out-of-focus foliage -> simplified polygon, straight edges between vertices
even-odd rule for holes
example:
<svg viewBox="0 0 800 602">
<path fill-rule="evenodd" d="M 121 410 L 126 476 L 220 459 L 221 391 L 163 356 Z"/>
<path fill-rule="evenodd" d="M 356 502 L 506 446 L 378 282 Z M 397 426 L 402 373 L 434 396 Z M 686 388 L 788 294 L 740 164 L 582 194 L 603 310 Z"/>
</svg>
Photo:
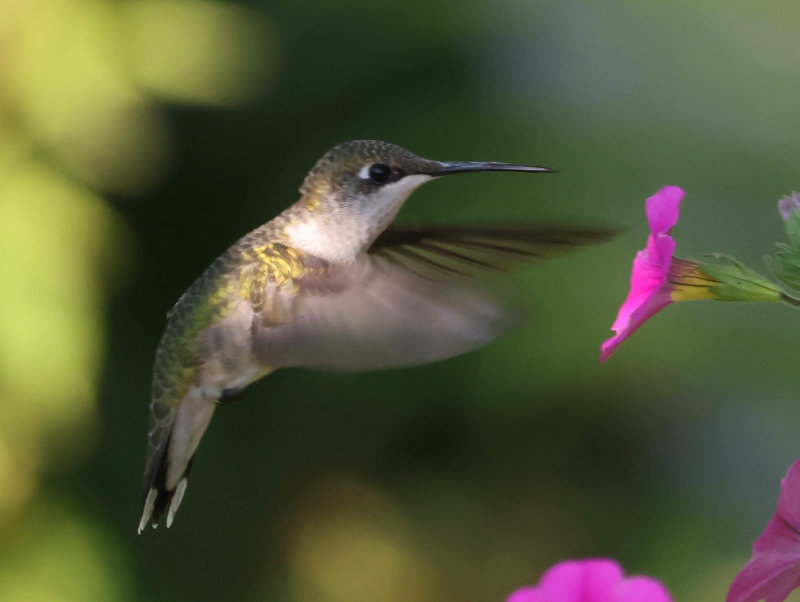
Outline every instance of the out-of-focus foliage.
<svg viewBox="0 0 800 602">
<path fill-rule="evenodd" d="M 204 0 L 134 0 L 122 2 L 107 0 L 4 0 L 0 36 L 5 61 L 0 67 L 2 132 L 45 149 L 60 164 L 92 185 L 116 191 L 138 191 L 162 171 L 169 146 L 164 115 L 155 102 L 160 98 L 204 104 L 236 104 L 251 97 L 264 84 L 270 35 L 255 14 L 244 9 Z"/>
<path fill-rule="evenodd" d="M 329 602 L 369 600 L 498 601 L 564 557 L 613 556 L 631 573 L 649 573 L 668 585 L 677 601 L 720 600 L 774 506 L 785 469 L 799 455 L 795 314 L 784 308 L 686 302 L 655 318 L 601 367 L 596 357 L 628 284 L 630 262 L 646 237 L 643 199 L 667 183 L 687 190 L 676 240 L 683 256 L 722 250 L 754 266 L 783 234 L 774 203 L 798 185 L 796 149 L 800 134 L 800 83 L 793 2 L 650 2 L 440 1 L 4 0 L 0 2 L 0 502 L 0 600 L 183 600 L 212 599 Z M 169 307 L 219 251 L 296 200 L 296 187 L 318 156 L 343 139 L 384 138 L 436 159 L 523 161 L 557 168 L 559 175 L 483 174 L 429 184 L 413 196 L 402 216 L 411 221 L 589 223 L 628 226 L 629 236 L 496 281 L 532 319 L 482 351 L 435 365 L 380 373 L 333 375 L 294 370 L 275 373 L 246 392 L 243 402 L 220 408 L 197 456 L 186 498 L 172 530 L 136 534 L 152 356 Z"/>
<path fill-rule="evenodd" d="M 203 1 L 5 0 L 0 6 L 0 280 L 3 284 L 0 307 L 0 597 L 4 600 L 132 600 L 130 569 L 122 545 L 89 515 L 62 508 L 70 496 L 50 495 L 40 486 L 43 472 L 68 472 L 98 448 L 96 394 L 107 351 L 107 306 L 110 294 L 131 285 L 135 237 L 101 191 L 139 192 L 153 185 L 167 165 L 171 136 L 159 97 L 201 104 L 235 105 L 251 98 L 264 85 L 270 39 L 264 18 L 244 8 Z"/>
</svg>

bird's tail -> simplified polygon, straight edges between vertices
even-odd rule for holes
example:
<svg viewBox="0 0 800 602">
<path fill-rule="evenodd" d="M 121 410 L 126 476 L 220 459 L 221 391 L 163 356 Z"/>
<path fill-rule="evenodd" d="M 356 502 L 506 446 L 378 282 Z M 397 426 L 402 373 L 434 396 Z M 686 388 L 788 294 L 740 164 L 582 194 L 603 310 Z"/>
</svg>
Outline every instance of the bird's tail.
<svg viewBox="0 0 800 602">
<path fill-rule="evenodd" d="M 142 503 L 142 513 L 138 528 L 139 534 L 150 523 L 155 529 L 166 513 L 166 526 L 170 527 L 183 498 L 187 485 L 187 476 L 197 447 L 202 436 L 209 424 L 216 405 L 213 400 L 206 396 L 196 387 L 192 386 L 180 402 L 176 411 L 169 422 L 158 427 L 157 440 L 151 442 L 145 476 Z"/>
</svg>

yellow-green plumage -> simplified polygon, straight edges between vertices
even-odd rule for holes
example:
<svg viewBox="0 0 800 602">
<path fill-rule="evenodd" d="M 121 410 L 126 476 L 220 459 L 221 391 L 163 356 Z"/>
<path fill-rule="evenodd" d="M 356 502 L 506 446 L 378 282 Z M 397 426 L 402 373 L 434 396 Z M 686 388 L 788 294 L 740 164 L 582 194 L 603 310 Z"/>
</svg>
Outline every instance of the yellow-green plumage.
<svg viewBox="0 0 800 602">
<path fill-rule="evenodd" d="M 265 311 L 276 323 L 281 320 L 281 315 L 271 315 L 268 308 L 264 307 L 267 284 L 282 290 L 310 270 L 303 261 L 304 254 L 271 239 L 275 238 L 274 228 L 260 228 L 242 239 L 215 260 L 181 297 L 168 314 L 168 321 L 156 353 L 152 387 L 152 409 L 154 417 L 169 418 L 169 408 L 175 406 L 194 380 L 196 368 L 202 361 L 197 345 L 198 338 L 204 330 L 226 318 L 237 299 L 249 302 L 255 311 Z"/>
<path fill-rule="evenodd" d="M 289 319 L 289 314 L 276 303 L 271 303 L 267 292 L 275 290 L 291 295 L 292 282 L 312 269 L 303 262 L 304 254 L 275 241 L 277 234 L 273 224 L 250 233 L 213 262 L 202 275 L 181 297 L 169 313 L 166 327 L 157 350 L 153 373 L 146 480 L 151 482 L 144 495 L 158 480 L 165 481 L 167 468 L 159 464 L 169 442 L 169 434 L 178 406 L 196 383 L 205 361 L 214 351 L 203 344 L 204 335 L 226 321 L 238 303 L 247 303 L 254 313 L 260 313 L 266 322 L 276 325 Z M 162 492 L 155 509 L 158 516 L 165 511 L 170 498 L 167 493 Z M 264 366 L 261 372 L 268 372 L 270 367 Z"/>
</svg>

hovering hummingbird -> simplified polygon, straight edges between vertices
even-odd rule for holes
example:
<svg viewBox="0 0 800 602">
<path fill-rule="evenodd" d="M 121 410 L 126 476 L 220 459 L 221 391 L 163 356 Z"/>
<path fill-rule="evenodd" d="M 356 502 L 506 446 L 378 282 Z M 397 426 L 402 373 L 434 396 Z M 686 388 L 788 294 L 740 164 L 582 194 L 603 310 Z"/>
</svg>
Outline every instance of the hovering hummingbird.
<svg viewBox="0 0 800 602">
<path fill-rule="evenodd" d="M 155 357 L 142 513 L 138 532 L 150 522 L 155 528 L 164 515 L 169 528 L 185 494 L 189 466 L 218 403 L 234 399 L 246 386 L 279 368 L 299 366 L 344 371 L 419 365 L 455 356 L 484 345 L 511 326 L 510 316 L 498 299 L 467 284 L 467 277 L 484 270 L 505 269 L 520 261 L 540 259 L 560 254 L 572 247 L 609 239 L 608 231 L 480 227 L 407 227 L 390 225 L 411 192 L 425 182 L 445 175 L 482 171 L 551 172 L 549 168 L 494 162 L 444 162 L 424 159 L 400 147 L 381 141 L 351 141 L 339 145 L 322 157 L 305 178 L 298 201 L 269 222 L 246 235 L 216 259 L 179 299 L 171 311 Z"/>
</svg>

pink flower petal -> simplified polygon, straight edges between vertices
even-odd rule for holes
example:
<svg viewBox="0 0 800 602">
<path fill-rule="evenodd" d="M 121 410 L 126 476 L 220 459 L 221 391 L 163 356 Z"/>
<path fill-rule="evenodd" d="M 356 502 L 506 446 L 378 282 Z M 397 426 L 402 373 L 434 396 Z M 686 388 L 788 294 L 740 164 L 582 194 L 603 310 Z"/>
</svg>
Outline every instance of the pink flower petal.
<svg viewBox="0 0 800 602">
<path fill-rule="evenodd" d="M 800 530 L 800 460 L 798 460 L 788 469 L 787 473 L 781 482 L 781 493 L 779 497 L 777 508 L 777 513 L 782 517 L 796 530 Z"/>
<path fill-rule="evenodd" d="M 647 199 L 646 206 L 649 225 L 651 230 L 645 249 L 637 253 L 633 263 L 629 294 L 622 305 L 612 328 L 616 334 L 602 344 L 600 361 L 605 362 L 620 344 L 652 316 L 671 302 L 670 293 L 667 280 L 675 248 L 675 242 L 668 233 L 678 220 L 680 206 L 684 193 L 680 187 L 668 186 Z"/>
<path fill-rule="evenodd" d="M 588 560 L 566 561 L 551 567 L 542 577 L 538 586 L 521 589 L 511 595 L 506 602 L 672 602 L 666 590 L 659 582 L 647 577 L 634 577 L 626 579 L 619 564 L 610 559 L 592 559 Z"/>
<path fill-rule="evenodd" d="M 753 545 L 753 550 L 754 554 L 767 553 L 765 554 L 788 553 L 800 557 L 800 535 L 795 527 L 792 526 L 782 515 L 779 509 L 770 519 L 764 530 L 756 540 Z"/>
<path fill-rule="evenodd" d="M 623 579 L 623 571 L 617 563 L 611 560 L 599 559 L 599 560 L 565 561 L 553 567 L 545 573 L 540 582 L 539 588 L 546 596 L 547 602 L 606 602 L 609 593 Z"/>
<path fill-rule="evenodd" d="M 509 596 L 506 602 L 549 602 L 543 593 L 536 587 L 527 587 L 516 591 Z"/>
<path fill-rule="evenodd" d="M 763 600 L 770 602 L 782 602 L 795 589 L 800 585 L 800 459 L 790 467 L 781 483 L 782 489 L 779 497 L 776 511 L 761 534 L 754 543 L 752 557 L 736 577 L 729 590 L 726 602 L 756 602 Z"/>
<path fill-rule="evenodd" d="M 766 554 L 756 555 L 749 561 L 736 577 L 730 588 L 725 602 L 758 602 L 765 599 L 769 602 L 783 602 L 800 583 L 800 558 L 779 554 Z"/>
<path fill-rule="evenodd" d="M 648 577 L 639 576 L 627 579 L 620 583 L 616 589 L 613 597 L 608 600 L 608 602 L 671 602 L 671 598 L 666 588 L 658 581 Z"/>
<path fill-rule="evenodd" d="M 671 259 L 675 244 L 672 238 L 667 236 L 655 242 L 653 246 L 654 252 L 640 251 L 634 260 L 630 292 L 620 309 L 612 328 L 616 334 L 602 344 L 600 361 L 606 361 L 619 345 L 651 317 L 672 302 L 669 290 L 665 288 L 666 274 L 659 276 L 661 259 L 666 256 Z"/>
<path fill-rule="evenodd" d="M 685 193 L 680 187 L 674 186 L 667 186 L 660 189 L 657 193 L 646 200 L 646 210 L 651 232 L 656 235 L 661 234 L 668 234 L 670 229 L 678 222 L 680 205 Z"/>
</svg>

